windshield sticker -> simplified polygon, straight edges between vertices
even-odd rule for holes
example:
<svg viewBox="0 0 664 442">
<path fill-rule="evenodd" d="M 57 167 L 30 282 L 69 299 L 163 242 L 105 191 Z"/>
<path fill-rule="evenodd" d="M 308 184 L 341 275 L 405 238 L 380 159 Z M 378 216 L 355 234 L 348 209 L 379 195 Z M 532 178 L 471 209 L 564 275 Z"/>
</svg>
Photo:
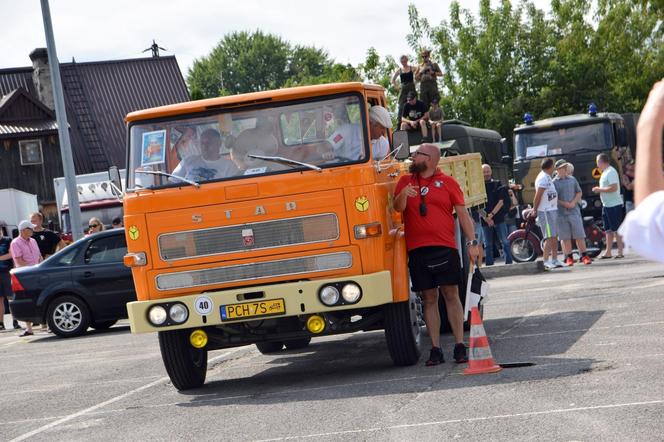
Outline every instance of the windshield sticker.
<svg viewBox="0 0 664 442">
<path fill-rule="evenodd" d="M 246 170 L 243 175 L 252 175 L 265 173 L 267 169 L 267 167 L 260 167 L 256 168 L 251 168 Z"/>
<path fill-rule="evenodd" d="M 549 156 L 562 155 L 562 148 L 552 148 L 548 150 L 548 154 Z"/>
<path fill-rule="evenodd" d="M 527 147 L 526 152 L 526 156 L 529 158 L 546 156 L 547 154 L 547 149 L 548 145 L 544 144 L 544 145 L 531 146 Z"/>
<path fill-rule="evenodd" d="M 368 210 L 369 208 L 369 201 L 367 197 L 365 196 L 361 196 L 355 199 L 355 206 L 356 210 L 360 212 L 364 212 Z"/>
<path fill-rule="evenodd" d="M 141 165 L 143 166 L 157 164 L 161 164 L 165 162 L 166 130 L 160 130 L 156 131 L 143 133 L 142 138 L 142 146 Z"/>
</svg>

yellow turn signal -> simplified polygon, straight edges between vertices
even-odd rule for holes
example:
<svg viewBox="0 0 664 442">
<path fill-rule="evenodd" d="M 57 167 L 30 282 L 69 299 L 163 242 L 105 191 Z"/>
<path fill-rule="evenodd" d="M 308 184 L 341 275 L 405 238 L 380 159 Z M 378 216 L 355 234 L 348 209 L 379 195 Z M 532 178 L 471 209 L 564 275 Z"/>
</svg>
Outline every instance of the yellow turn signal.
<svg viewBox="0 0 664 442">
<path fill-rule="evenodd" d="M 321 333 L 325 330 L 326 324 L 324 318 L 318 315 L 311 315 L 307 320 L 306 325 L 307 329 L 310 333 L 317 334 Z"/>
<path fill-rule="evenodd" d="M 200 349 L 206 346 L 208 342 L 208 338 L 207 334 L 202 330 L 198 329 L 193 331 L 190 335 L 190 341 L 191 345 L 195 348 Z"/>
<path fill-rule="evenodd" d="M 373 223 L 358 225 L 354 226 L 354 233 L 356 239 L 363 239 L 367 238 L 380 236 L 382 233 L 382 226 L 378 221 Z"/>
</svg>

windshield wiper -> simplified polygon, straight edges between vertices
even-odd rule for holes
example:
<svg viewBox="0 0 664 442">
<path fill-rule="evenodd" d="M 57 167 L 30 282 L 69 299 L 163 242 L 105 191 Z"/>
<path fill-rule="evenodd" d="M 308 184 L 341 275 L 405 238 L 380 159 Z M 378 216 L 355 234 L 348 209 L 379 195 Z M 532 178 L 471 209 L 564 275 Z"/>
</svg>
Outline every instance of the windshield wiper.
<svg viewBox="0 0 664 442">
<path fill-rule="evenodd" d="M 171 178 L 175 178 L 182 181 L 192 185 L 199 189 L 200 185 L 198 182 L 175 175 L 164 172 L 158 171 L 138 170 L 134 171 L 137 173 L 141 173 L 154 175 L 165 176 Z"/>
<path fill-rule="evenodd" d="M 307 167 L 307 168 L 321 172 L 323 170 L 319 167 L 314 165 L 283 157 L 277 156 L 269 156 L 257 155 L 249 154 L 248 157 L 256 159 L 259 159 L 267 161 L 271 161 L 279 163 L 283 163 L 291 165 L 297 165 Z"/>
</svg>

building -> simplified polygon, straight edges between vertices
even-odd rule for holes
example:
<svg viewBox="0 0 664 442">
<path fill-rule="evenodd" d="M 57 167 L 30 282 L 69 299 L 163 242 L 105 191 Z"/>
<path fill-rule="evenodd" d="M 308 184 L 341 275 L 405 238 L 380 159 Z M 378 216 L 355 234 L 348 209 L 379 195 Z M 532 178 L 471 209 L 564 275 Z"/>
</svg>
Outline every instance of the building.
<svg viewBox="0 0 664 442">
<path fill-rule="evenodd" d="M 190 100 L 185 82 L 174 56 L 77 63 L 60 63 L 60 69 L 76 174 L 104 171 L 112 164 L 124 169 L 126 161 L 126 126 L 123 118 L 131 111 Z M 39 203 L 47 217 L 57 220 L 53 179 L 63 175 L 51 80 L 46 49 L 38 48 L 30 53 L 32 67 L 0 69 L 0 188 L 14 188 L 37 195 Z"/>
</svg>

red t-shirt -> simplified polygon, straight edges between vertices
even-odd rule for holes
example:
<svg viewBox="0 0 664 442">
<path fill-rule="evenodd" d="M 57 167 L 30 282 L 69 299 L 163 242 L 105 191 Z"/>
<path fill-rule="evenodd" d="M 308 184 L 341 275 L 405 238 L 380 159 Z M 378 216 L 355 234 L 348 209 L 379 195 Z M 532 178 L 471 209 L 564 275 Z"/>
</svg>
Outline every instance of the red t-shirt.
<svg viewBox="0 0 664 442">
<path fill-rule="evenodd" d="M 416 175 L 403 175 L 396 185 L 395 196 L 399 194 L 408 183 L 416 187 L 420 187 L 420 192 L 427 187 L 424 198 L 427 208 L 427 216 L 420 216 L 420 207 L 421 199 L 420 195 L 408 198 L 406 208 L 403 213 L 405 228 L 406 247 L 409 251 L 424 246 L 444 246 L 457 249 L 455 233 L 455 220 L 453 214 L 454 206 L 465 205 L 463 192 L 454 178 L 436 170 L 434 175 L 426 179 L 420 178 L 419 183 Z"/>
</svg>

